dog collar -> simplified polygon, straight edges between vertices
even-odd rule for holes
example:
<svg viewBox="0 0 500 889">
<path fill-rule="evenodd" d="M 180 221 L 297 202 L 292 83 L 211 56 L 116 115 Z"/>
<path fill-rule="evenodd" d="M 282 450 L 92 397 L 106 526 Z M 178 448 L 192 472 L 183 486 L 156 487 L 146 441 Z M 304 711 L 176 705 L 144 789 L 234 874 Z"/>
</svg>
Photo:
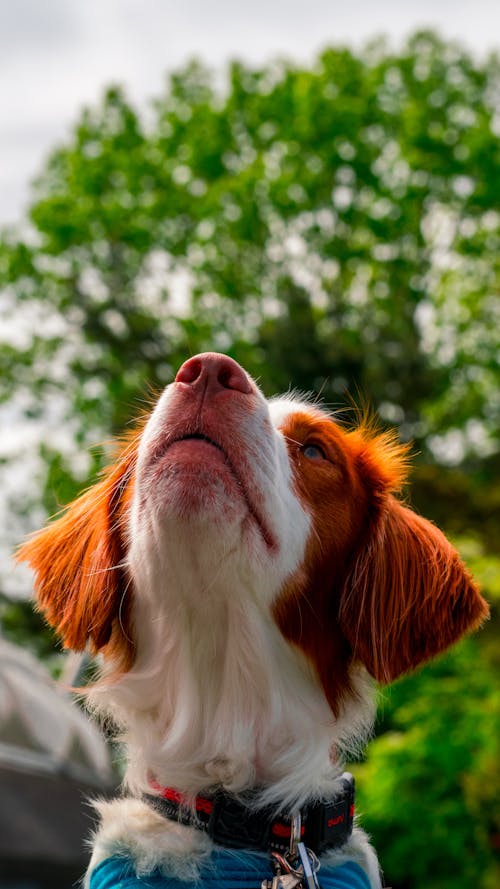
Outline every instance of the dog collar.
<svg viewBox="0 0 500 889">
<path fill-rule="evenodd" d="M 200 830 L 208 834 L 215 844 L 228 848 L 258 851 L 273 851 L 284 853 L 289 849 L 291 833 L 291 818 L 289 814 L 257 810 L 251 806 L 251 797 L 237 797 L 219 789 L 212 795 L 201 795 L 188 802 L 186 796 L 171 788 L 163 787 L 152 779 L 151 785 L 155 793 L 143 795 L 144 801 L 165 818 Z M 339 791 L 329 800 L 309 804 L 300 810 L 302 829 L 302 840 L 307 847 L 318 856 L 329 849 L 341 847 L 346 843 L 352 832 L 354 814 L 354 777 L 346 771 L 339 779 Z"/>
</svg>

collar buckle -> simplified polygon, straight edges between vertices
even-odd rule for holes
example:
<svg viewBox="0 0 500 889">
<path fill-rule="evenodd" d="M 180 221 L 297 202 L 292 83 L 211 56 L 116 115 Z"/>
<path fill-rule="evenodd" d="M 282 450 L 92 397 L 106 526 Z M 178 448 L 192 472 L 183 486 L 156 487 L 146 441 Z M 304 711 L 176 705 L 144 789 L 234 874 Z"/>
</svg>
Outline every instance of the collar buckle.
<svg viewBox="0 0 500 889">
<path fill-rule="evenodd" d="M 311 849 L 318 855 L 322 854 L 327 848 L 340 847 L 346 843 L 352 832 L 354 819 L 355 801 L 355 783 L 354 778 L 349 772 L 344 772 L 339 780 L 340 786 L 337 795 L 330 801 L 314 805 L 308 808 L 305 834 L 304 839 L 305 845 Z"/>
</svg>

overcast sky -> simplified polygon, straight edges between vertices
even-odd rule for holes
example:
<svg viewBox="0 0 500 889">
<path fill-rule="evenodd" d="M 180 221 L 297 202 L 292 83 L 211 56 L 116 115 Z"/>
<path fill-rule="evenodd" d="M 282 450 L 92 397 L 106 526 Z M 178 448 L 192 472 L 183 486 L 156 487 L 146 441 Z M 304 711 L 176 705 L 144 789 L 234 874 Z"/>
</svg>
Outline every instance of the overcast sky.
<svg viewBox="0 0 500 889">
<path fill-rule="evenodd" d="M 160 92 L 164 73 L 195 55 L 220 68 L 228 59 L 237 57 L 252 62 L 262 62 L 276 54 L 307 61 L 324 45 L 343 41 L 357 47 L 375 34 L 386 33 L 397 43 L 419 26 L 437 27 L 444 36 L 456 37 L 480 55 L 500 46 L 500 0 L 346 0 L 134 0 L 0 0 L 0 223 L 18 222 L 29 199 L 29 181 L 42 166 L 48 151 L 67 134 L 82 105 L 96 101 L 105 85 L 115 81 L 125 84 L 132 99 L 141 101 Z"/>
</svg>

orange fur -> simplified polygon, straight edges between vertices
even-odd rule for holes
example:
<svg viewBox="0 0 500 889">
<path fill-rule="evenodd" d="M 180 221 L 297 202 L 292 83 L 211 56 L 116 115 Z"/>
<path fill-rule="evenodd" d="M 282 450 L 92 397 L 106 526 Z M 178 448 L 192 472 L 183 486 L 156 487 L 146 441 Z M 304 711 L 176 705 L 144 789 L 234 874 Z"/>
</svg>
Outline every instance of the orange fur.
<svg viewBox="0 0 500 889">
<path fill-rule="evenodd" d="M 340 624 L 351 645 L 354 658 L 361 660 L 378 681 L 388 683 L 442 651 L 468 631 L 476 628 L 487 616 L 488 610 L 476 584 L 461 561 L 458 554 L 436 526 L 416 514 L 390 496 L 378 523 L 373 529 L 365 549 L 354 564 L 345 584 L 339 614 Z"/>
<path fill-rule="evenodd" d="M 351 691 L 349 668 L 352 661 L 360 661 L 378 681 L 388 682 L 425 661 L 483 622 L 489 610 L 455 550 L 436 527 L 407 508 L 392 496 L 406 481 L 409 447 L 398 442 L 393 433 L 379 433 L 370 421 L 350 433 L 314 411 L 291 414 L 282 429 L 288 440 L 298 494 L 311 511 L 313 526 L 302 570 L 289 580 L 275 606 L 275 618 L 285 636 L 303 650 L 315 667 L 333 711 L 338 713 L 340 703 Z M 307 462 L 300 449 L 304 443 L 322 446 L 327 460 Z"/>
<path fill-rule="evenodd" d="M 67 507 L 63 514 L 23 544 L 17 554 L 18 561 L 27 561 L 36 573 L 35 587 L 39 608 L 61 636 L 66 647 L 82 651 L 89 642 L 92 652 L 106 648 L 106 653 L 122 665 L 129 665 L 134 658 L 129 623 L 128 579 L 125 566 L 127 509 L 132 495 L 139 429 L 123 440 L 116 463 L 104 471 L 102 479 Z"/>
</svg>

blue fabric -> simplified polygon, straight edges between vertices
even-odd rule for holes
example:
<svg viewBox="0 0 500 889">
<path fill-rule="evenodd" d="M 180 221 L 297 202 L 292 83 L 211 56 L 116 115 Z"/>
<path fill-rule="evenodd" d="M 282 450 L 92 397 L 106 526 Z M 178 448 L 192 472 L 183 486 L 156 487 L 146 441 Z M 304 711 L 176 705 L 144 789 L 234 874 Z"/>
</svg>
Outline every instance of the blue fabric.
<svg viewBox="0 0 500 889">
<path fill-rule="evenodd" d="M 196 886 L 200 889 L 260 889 L 262 879 L 272 877 L 268 856 L 257 853 L 242 852 L 234 852 L 224 849 L 213 851 L 209 859 L 205 860 L 201 869 L 199 882 L 185 881 L 154 871 L 149 876 L 135 877 L 133 862 L 128 858 L 116 856 L 107 859 L 98 865 L 91 874 L 90 889 L 189 889 Z M 318 874 L 321 889 L 369 889 L 369 881 L 363 870 L 354 862 L 348 862 L 336 867 L 322 865 Z"/>
</svg>

